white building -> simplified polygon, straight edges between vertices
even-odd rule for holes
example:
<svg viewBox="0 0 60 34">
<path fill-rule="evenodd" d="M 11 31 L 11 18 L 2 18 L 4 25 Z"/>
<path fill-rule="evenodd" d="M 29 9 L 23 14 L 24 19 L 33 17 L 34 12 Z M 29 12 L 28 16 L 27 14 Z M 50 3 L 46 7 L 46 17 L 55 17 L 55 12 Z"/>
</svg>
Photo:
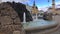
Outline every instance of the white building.
<svg viewBox="0 0 60 34">
<path fill-rule="evenodd" d="M 60 14 L 60 5 L 55 7 L 55 12 L 58 14 Z M 49 14 L 51 11 L 52 13 L 52 8 L 51 7 L 49 8 L 48 9 Z"/>
</svg>

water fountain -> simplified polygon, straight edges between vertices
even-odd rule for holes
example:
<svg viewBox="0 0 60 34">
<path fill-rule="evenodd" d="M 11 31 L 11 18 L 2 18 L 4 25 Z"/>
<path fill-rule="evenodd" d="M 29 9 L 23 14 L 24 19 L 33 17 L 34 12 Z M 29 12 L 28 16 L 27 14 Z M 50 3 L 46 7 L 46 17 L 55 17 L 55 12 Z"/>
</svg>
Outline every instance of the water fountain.
<svg viewBox="0 0 60 34">
<path fill-rule="evenodd" d="M 36 19 L 32 19 L 34 20 L 30 22 L 25 22 L 25 21 L 24 19 L 25 24 L 23 25 L 25 30 L 29 30 L 36 29 L 43 29 L 55 26 L 58 24 L 56 21 L 52 20 L 47 20 L 41 19 L 37 19 L 37 15 L 36 13 L 36 17 L 35 15 Z M 24 13 L 24 15 L 25 15 L 25 14 Z M 25 17 L 24 18 L 25 20 Z M 27 24 L 28 24 L 28 25 L 27 26 Z"/>
<path fill-rule="evenodd" d="M 37 18 L 37 13 L 36 16 L 31 16 L 33 17 L 33 19 L 34 20 L 30 22 L 26 22 L 23 26 L 25 30 L 30 31 L 31 31 L 30 34 L 34 29 L 34 31 L 39 29 L 39 30 L 44 29 L 46 29 L 54 27 L 58 25 L 58 23 L 57 22 L 53 20 L 54 19 L 49 17 L 53 17 L 49 14 L 47 18 L 48 18 L 48 20 L 40 19 Z M 35 20 L 34 17 L 36 17 L 36 18 Z M 35 33 L 36 32 L 34 32 L 34 33 Z"/>
</svg>

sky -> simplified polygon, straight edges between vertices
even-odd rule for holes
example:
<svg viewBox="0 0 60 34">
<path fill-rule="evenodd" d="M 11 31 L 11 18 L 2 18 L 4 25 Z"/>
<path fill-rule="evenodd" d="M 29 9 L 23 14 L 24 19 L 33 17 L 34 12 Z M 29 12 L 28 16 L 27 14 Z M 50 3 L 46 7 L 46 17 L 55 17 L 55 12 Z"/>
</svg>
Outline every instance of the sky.
<svg viewBox="0 0 60 34">
<path fill-rule="evenodd" d="M 47 11 L 47 7 L 51 6 L 52 4 L 52 0 L 49 0 L 49 3 L 48 0 L 35 0 L 35 3 L 39 10 L 42 9 L 44 10 L 46 8 Z M 27 2 L 31 7 L 33 4 L 34 0 L 30 0 Z M 60 4 L 60 0 L 55 0 L 55 4 L 58 5 Z"/>
<path fill-rule="evenodd" d="M 35 0 L 36 3 L 35 3 L 38 7 L 42 7 L 51 6 L 52 2 L 52 0 L 49 0 L 51 2 L 48 2 L 48 0 L 41 0 Z M 29 0 L 28 4 L 31 5 L 32 5 L 34 0 Z M 60 2 L 60 0 L 55 0 L 56 3 Z"/>
<path fill-rule="evenodd" d="M 50 6 L 51 6 L 52 2 L 52 0 L 49 0 L 49 3 L 48 0 L 1 0 L 4 2 L 9 1 L 13 2 L 11 1 L 20 2 L 24 4 L 27 4 L 31 6 L 32 6 L 34 1 L 35 1 L 35 3 L 39 10 L 40 9 L 44 9 Z M 60 0 L 55 0 L 56 5 L 59 5 L 60 4 Z"/>
</svg>

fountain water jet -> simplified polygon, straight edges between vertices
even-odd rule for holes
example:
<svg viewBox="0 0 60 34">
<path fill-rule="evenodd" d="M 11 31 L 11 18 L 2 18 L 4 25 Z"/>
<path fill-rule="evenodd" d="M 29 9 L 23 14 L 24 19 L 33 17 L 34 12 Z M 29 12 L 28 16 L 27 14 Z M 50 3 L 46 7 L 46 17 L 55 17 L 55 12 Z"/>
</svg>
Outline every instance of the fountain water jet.
<svg viewBox="0 0 60 34">
<path fill-rule="evenodd" d="M 37 14 L 36 12 L 36 21 L 38 19 Z"/>
<path fill-rule="evenodd" d="M 26 15 L 24 11 L 23 18 L 23 23 L 26 23 Z"/>
<path fill-rule="evenodd" d="M 33 17 L 33 21 L 37 21 L 38 19 L 37 13 L 36 12 L 35 16 L 31 16 Z"/>
</svg>

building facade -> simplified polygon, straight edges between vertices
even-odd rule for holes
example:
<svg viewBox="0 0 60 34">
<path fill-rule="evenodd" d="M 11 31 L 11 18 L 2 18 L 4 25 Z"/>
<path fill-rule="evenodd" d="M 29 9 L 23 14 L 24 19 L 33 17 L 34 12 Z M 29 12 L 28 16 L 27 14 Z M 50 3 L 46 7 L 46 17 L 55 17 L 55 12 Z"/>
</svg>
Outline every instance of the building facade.
<svg viewBox="0 0 60 34">
<path fill-rule="evenodd" d="M 35 4 L 35 0 L 33 3 L 32 10 L 32 14 L 38 14 L 38 9 L 36 5 Z"/>
<path fill-rule="evenodd" d="M 55 8 L 55 12 L 56 14 L 60 14 L 60 8 Z M 48 12 L 51 12 L 52 14 L 52 8 L 50 8 L 49 7 Z"/>
</svg>

